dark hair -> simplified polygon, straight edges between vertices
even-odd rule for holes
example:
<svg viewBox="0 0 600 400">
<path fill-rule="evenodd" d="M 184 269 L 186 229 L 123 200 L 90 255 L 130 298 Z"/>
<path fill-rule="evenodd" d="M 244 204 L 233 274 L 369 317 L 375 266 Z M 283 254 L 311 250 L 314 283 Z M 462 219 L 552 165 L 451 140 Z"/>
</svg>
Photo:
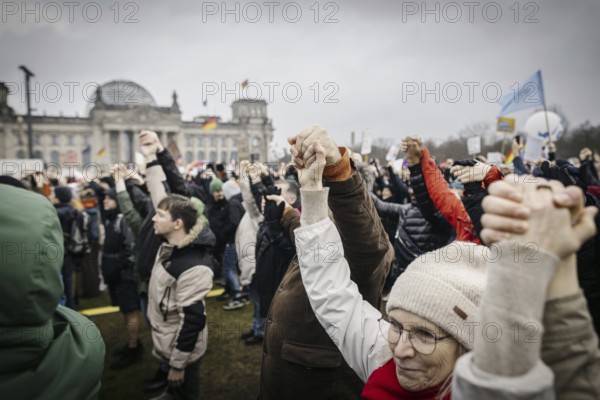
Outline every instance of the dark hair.
<svg viewBox="0 0 600 400">
<path fill-rule="evenodd" d="M 183 223 L 185 232 L 188 234 L 196 223 L 198 215 L 195 207 L 187 197 L 175 194 L 172 194 L 161 200 L 157 206 L 157 208 L 169 212 L 173 221 L 181 219 Z"/>
</svg>

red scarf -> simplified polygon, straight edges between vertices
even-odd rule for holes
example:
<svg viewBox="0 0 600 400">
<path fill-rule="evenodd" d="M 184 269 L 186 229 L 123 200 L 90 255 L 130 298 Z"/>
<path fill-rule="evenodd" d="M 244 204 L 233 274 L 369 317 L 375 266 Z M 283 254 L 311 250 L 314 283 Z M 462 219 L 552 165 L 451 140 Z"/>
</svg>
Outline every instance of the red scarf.
<svg viewBox="0 0 600 400">
<path fill-rule="evenodd" d="M 417 392 L 410 392 L 401 387 L 396 376 L 395 364 L 392 358 L 391 360 L 373 372 L 370 376 L 362 392 L 362 400 L 437 400 L 441 385 L 432 388 Z M 450 400 L 450 395 L 446 395 L 443 400 Z"/>
</svg>

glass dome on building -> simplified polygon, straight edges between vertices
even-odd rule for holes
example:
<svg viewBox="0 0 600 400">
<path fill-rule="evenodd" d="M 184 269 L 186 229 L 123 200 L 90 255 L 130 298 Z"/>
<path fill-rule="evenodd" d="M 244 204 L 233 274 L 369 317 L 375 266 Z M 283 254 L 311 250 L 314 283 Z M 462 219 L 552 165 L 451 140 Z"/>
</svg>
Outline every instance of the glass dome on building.
<svg viewBox="0 0 600 400">
<path fill-rule="evenodd" d="M 119 80 L 115 80 L 105 83 L 100 86 L 102 100 L 105 105 L 128 106 L 145 105 L 148 106 L 156 106 L 156 103 L 153 97 L 145 88 L 133 81 Z M 96 99 L 96 93 L 94 93 L 92 97 L 92 106 Z"/>
</svg>

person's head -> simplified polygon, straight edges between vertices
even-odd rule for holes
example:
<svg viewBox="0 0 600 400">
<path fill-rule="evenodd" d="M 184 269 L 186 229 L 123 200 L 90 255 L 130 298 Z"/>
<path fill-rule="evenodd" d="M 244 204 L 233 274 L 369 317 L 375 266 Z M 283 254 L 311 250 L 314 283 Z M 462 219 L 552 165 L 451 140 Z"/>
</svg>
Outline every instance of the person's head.
<svg viewBox="0 0 600 400">
<path fill-rule="evenodd" d="M 155 233 L 166 238 L 170 242 L 175 238 L 180 238 L 189 233 L 196 223 L 198 217 L 197 210 L 189 198 L 180 195 L 172 194 L 161 200 L 157 206 L 155 215 L 152 219 L 154 226 Z"/>
<path fill-rule="evenodd" d="M 3 245 L 2 258 L 0 265 L 0 285 L 3 300 L 0 304 L 0 324 L 3 328 L 14 327 L 41 328 L 51 322 L 63 291 L 60 273 L 64 257 L 64 239 L 59 219 L 55 209 L 44 196 L 7 184 L 0 184 L 0 227 L 0 241 Z M 27 354 L 36 354 L 42 350 L 41 343 L 35 349 L 31 347 Z M 13 362 L 19 363 L 23 360 L 19 358 Z M 24 350 L 21 355 L 29 357 Z M 26 254 L 23 249 L 28 249 Z"/>
<path fill-rule="evenodd" d="M 452 244 L 432 252 L 426 253 L 411 263 L 406 270 L 396 281 L 391 291 L 386 308 L 389 324 L 382 323 L 382 333 L 389 342 L 396 368 L 396 376 L 401 386 L 410 391 L 419 391 L 445 384 L 443 390 L 449 388 L 450 378 L 457 358 L 473 347 L 473 327 L 477 317 L 477 308 L 485 286 L 486 247 L 463 242 L 453 242 Z"/>
<path fill-rule="evenodd" d="M 107 190 L 115 188 L 115 181 L 113 177 L 111 176 L 104 176 L 99 179 L 99 184 L 103 189 Z"/>
<path fill-rule="evenodd" d="M 383 200 L 387 200 L 391 198 L 393 195 L 393 194 L 389 186 L 385 185 L 387 186 L 383 186 L 381 193 L 381 196 Z"/>
<path fill-rule="evenodd" d="M 300 188 L 297 182 L 289 180 L 278 180 L 274 185 L 281 190 L 281 195 L 289 205 L 294 206 L 298 200 L 300 196 Z"/>
<path fill-rule="evenodd" d="M 225 198 L 228 201 L 234 196 L 241 193 L 241 191 L 237 183 L 231 180 L 229 180 L 222 184 L 222 191 Z"/>
<path fill-rule="evenodd" d="M 103 202 L 103 206 L 105 210 L 109 211 L 115 209 L 117 209 L 118 206 L 117 195 L 116 191 L 114 189 L 110 189 L 105 191 L 105 196 Z"/>
<path fill-rule="evenodd" d="M 51 195 L 51 200 L 53 204 L 69 204 L 73 198 L 73 194 L 71 188 L 67 186 L 56 186 L 53 190 L 52 197 Z"/>
<path fill-rule="evenodd" d="M 212 196 L 215 201 L 219 201 L 224 199 L 223 184 L 221 180 L 217 178 L 213 178 L 211 181 L 209 186 L 210 190 Z"/>
</svg>

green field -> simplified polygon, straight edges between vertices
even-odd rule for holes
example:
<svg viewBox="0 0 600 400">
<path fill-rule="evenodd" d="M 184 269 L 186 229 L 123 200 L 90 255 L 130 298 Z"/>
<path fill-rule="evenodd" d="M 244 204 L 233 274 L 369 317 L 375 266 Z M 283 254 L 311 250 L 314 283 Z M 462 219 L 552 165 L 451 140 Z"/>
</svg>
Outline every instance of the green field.
<svg viewBox="0 0 600 400">
<path fill-rule="evenodd" d="M 225 311 L 221 308 L 227 302 L 219 302 L 214 299 L 207 299 L 207 315 L 209 334 L 208 348 L 201 365 L 201 399 L 227 400 L 232 399 L 256 399 L 258 394 L 262 345 L 247 346 L 239 338 L 243 330 L 250 326 L 253 309 L 251 303 L 235 311 Z M 154 374 L 158 366 L 158 361 L 151 355 L 152 343 L 149 329 L 144 320 L 141 326 L 141 340 L 144 346 L 145 354 L 142 361 L 120 371 L 112 371 L 108 367 L 113 360 L 112 351 L 125 343 L 126 338 L 122 315 L 118 313 L 88 317 L 100 328 L 106 347 L 105 367 L 100 395 L 100 400 L 127 400 L 148 399 L 160 394 L 162 392 L 144 392 L 143 379 Z M 80 300 L 80 309 L 104 306 L 110 304 L 106 290 L 100 297 Z"/>
</svg>

